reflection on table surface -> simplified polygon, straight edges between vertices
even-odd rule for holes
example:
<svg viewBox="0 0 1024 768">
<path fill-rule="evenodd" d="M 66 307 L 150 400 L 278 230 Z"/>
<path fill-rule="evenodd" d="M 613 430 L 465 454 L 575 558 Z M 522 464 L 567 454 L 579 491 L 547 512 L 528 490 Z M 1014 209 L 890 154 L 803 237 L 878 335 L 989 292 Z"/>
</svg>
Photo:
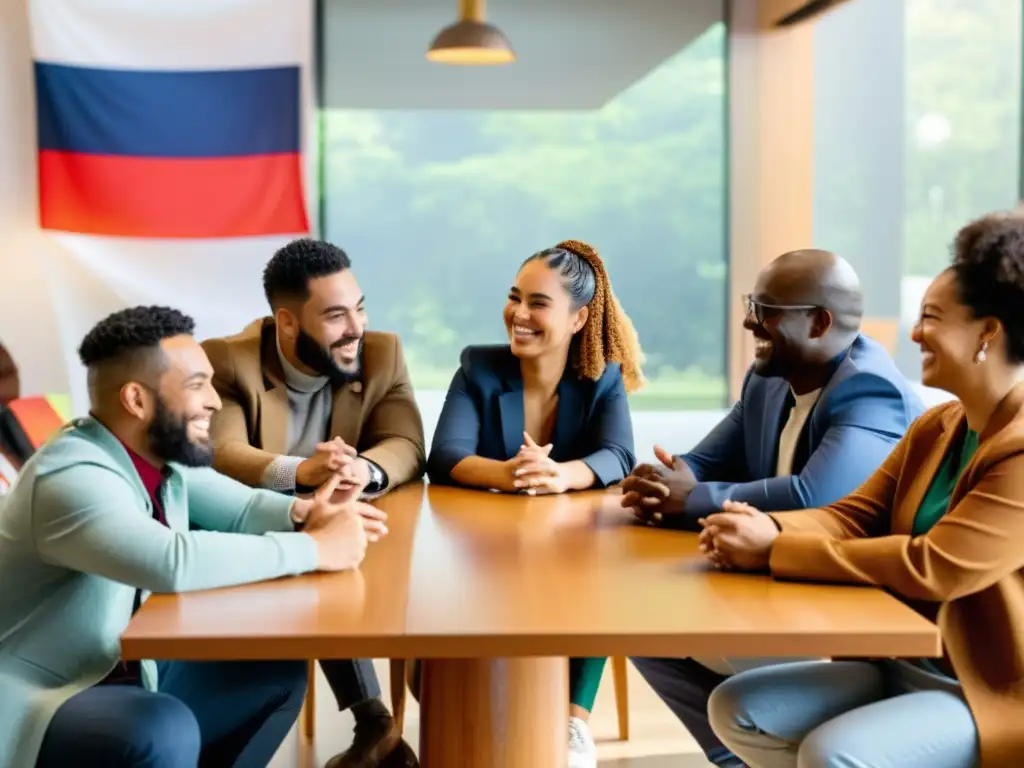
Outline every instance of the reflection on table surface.
<svg viewBox="0 0 1024 768">
<path fill-rule="evenodd" d="M 126 657 L 187 658 L 464 657 L 562 655 L 734 655 L 738 656 L 935 655 L 939 652 L 938 629 L 890 596 L 875 589 L 775 582 L 769 576 L 722 573 L 711 567 L 697 550 L 696 535 L 635 525 L 619 508 L 615 491 L 531 497 L 413 484 L 375 502 L 388 513 L 389 536 L 373 545 L 358 572 L 311 575 L 207 592 L 152 597 L 132 621 L 123 639 Z"/>
</svg>

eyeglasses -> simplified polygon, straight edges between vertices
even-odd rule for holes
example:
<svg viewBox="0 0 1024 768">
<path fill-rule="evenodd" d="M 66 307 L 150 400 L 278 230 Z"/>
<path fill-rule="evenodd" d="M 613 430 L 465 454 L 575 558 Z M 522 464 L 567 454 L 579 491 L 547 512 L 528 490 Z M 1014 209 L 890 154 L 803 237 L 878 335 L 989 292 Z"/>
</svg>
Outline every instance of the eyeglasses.
<svg viewBox="0 0 1024 768">
<path fill-rule="evenodd" d="M 745 294 L 740 298 L 744 304 L 748 318 L 753 318 L 758 325 L 762 325 L 766 319 L 776 317 L 783 311 L 807 311 L 819 309 L 818 305 L 800 304 L 772 304 L 761 302 L 755 299 L 752 294 Z"/>
</svg>

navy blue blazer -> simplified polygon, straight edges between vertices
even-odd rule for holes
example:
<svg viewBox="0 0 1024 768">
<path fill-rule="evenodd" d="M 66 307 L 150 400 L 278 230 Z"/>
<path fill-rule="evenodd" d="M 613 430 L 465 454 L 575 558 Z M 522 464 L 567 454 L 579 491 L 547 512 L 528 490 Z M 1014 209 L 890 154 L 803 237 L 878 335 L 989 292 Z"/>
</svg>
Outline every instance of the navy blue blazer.
<svg viewBox="0 0 1024 768">
<path fill-rule="evenodd" d="M 859 335 L 849 350 L 836 360 L 834 372 L 815 403 L 799 438 L 791 475 L 775 477 L 780 433 L 794 401 L 788 383 L 782 378 L 766 378 L 748 370 L 741 396 L 728 415 L 690 452 L 682 456 L 700 482 L 688 497 L 684 527 L 695 527 L 697 519 L 721 509 L 724 500 L 742 501 L 767 512 L 823 507 L 855 491 L 881 464 L 914 420 L 925 410 L 923 404 L 881 344 Z"/>
<path fill-rule="evenodd" d="M 515 457 L 523 443 L 524 421 L 523 384 L 518 360 L 507 345 L 466 347 L 461 356 L 461 365 L 451 382 L 433 439 L 427 466 L 428 475 L 432 483 L 452 484 L 451 471 L 463 459 L 472 455 L 502 461 Z M 569 366 L 559 385 L 556 420 L 550 441 L 553 445 L 551 458 L 559 462 L 582 460 L 591 468 L 601 488 L 620 481 L 633 470 L 635 459 L 632 425 L 620 369 L 617 364 L 608 364 L 598 381 L 579 379 Z"/>
</svg>

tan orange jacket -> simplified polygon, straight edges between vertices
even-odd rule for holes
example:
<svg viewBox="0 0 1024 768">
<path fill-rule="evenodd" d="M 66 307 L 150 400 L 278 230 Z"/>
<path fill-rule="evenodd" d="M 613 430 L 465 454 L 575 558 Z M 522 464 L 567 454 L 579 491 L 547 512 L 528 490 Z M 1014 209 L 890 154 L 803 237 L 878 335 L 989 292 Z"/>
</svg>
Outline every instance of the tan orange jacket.
<svg viewBox="0 0 1024 768">
<path fill-rule="evenodd" d="M 825 508 L 771 514 L 783 529 L 772 549 L 770 568 L 777 578 L 873 585 L 884 588 L 910 603 L 934 605 L 948 660 L 959 679 L 979 730 L 981 763 L 986 768 L 1024 766 L 1024 487 L 1024 388 L 1021 384 L 1004 399 L 979 437 L 979 447 L 954 488 L 947 514 L 925 535 L 911 536 L 914 517 L 952 442 L 967 429 L 963 408 L 957 401 L 933 408 L 917 420 L 884 463 L 858 491 Z"/>
</svg>

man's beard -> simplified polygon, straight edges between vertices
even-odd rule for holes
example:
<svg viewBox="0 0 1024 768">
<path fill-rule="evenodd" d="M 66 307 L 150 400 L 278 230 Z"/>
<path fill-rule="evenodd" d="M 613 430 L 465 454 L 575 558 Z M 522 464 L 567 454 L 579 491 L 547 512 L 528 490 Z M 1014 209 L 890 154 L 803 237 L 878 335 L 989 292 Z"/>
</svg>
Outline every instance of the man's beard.
<svg viewBox="0 0 1024 768">
<path fill-rule="evenodd" d="M 212 465 L 214 453 L 212 442 L 198 443 L 191 442 L 188 437 L 188 419 L 173 413 L 167 408 L 162 398 L 157 396 L 154 417 L 147 431 L 149 446 L 154 455 L 167 462 L 173 462 L 190 467 L 207 467 Z"/>
<path fill-rule="evenodd" d="M 767 359 L 755 358 L 754 365 L 754 373 L 766 378 L 786 378 L 790 368 L 787 357 L 791 350 L 785 345 L 785 339 L 779 336 L 758 336 L 755 332 L 754 336 L 755 342 L 759 339 L 770 341 L 771 345 L 770 355 Z"/>
<path fill-rule="evenodd" d="M 765 360 L 759 359 L 755 359 L 754 366 L 754 372 L 759 375 L 766 378 L 777 378 L 786 376 L 782 365 L 780 365 L 776 357 L 776 353 L 773 349 L 772 356 Z"/>
<path fill-rule="evenodd" d="M 296 343 L 296 356 L 300 362 L 320 375 L 328 377 L 334 386 L 340 386 L 359 379 L 361 375 L 361 364 L 362 346 L 361 337 L 344 337 L 332 344 L 330 349 L 321 346 L 312 336 L 300 328 Z M 340 367 L 331 354 L 329 350 L 344 346 L 356 340 L 360 341 L 353 370 L 347 370 Z"/>
</svg>

